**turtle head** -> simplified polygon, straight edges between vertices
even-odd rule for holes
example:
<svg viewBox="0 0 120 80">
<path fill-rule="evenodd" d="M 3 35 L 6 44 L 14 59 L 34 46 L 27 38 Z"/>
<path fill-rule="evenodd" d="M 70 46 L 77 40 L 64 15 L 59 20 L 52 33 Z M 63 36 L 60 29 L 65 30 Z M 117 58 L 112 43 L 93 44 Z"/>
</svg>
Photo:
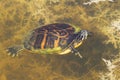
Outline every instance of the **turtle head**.
<svg viewBox="0 0 120 80">
<path fill-rule="evenodd" d="M 75 48 L 80 46 L 84 40 L 85 40 L 89 37 L 92 36 L 92 32 L 90 32 L 86 30 L 81 30 L 81 31 L 77 33 L 75 38 L 74 41 L 74 46 Z"/>
<path fill-rule="evenodd" d="M 88 39 L 86 38 L 92 36 L 92 32 L 90 32 L 86 30 L 81 30 L 81 31 L 77 33 L 76 39 L 79 41 L 79 40 L 83 40 Z"/>
</svg>

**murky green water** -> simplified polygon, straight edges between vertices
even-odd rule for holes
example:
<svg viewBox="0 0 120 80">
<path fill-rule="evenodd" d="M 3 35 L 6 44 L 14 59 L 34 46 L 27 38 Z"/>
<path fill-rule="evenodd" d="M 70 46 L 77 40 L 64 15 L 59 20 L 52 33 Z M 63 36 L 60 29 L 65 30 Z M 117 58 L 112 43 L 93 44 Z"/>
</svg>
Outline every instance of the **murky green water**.
<svg viewBox="0 0 120 80">
<path fill-rule="evenodd" d="M 117 20 L 120 19 L 120 1 L 111 2 L 107 1 L 104 2 L 94 3 L 90 5 L 83 5 L 84 2 L 87 2 L 87 0 L 0 0 L 0 80 L 101 80 L 101 76 L 100 73 L 104 73 L 103 74 L 107 72 L 107 68 L 105 64 L 106 63 L 102 61 L 102 58 L 108 59 L 112 60 L 117 59 L 119 64 L 120 39 L 119 33 L 120 35 L 118 28 L 112 27 L 111 24 L 112 22 Z M 80 59 L 79 57 L 72 54 L 65 55 L 61 56 L 57 55 L 45 55 L 35 54 L 26 50 L 20 52 L 19 56 L 14 58 L 8 56 L 6 51 L 4 50 L 8 47 L 17 44 L 21 44 L 24 38 L 27 34 L 28 32 L 37 27 L 43 25 L 51 23 L 56 23 L 54 22 L 67 23 L 71 24 L 77 27 L 75 28 L 78 29 L 86 29 L 93 32 L 94 33 L 93 37 L 88 38 L 78 49 L 81 53 L 83 55 L 83 59 Z M 119 65 L 116 72 L 115 70 L 116 80 L 119 80 Z"/>
</svg>

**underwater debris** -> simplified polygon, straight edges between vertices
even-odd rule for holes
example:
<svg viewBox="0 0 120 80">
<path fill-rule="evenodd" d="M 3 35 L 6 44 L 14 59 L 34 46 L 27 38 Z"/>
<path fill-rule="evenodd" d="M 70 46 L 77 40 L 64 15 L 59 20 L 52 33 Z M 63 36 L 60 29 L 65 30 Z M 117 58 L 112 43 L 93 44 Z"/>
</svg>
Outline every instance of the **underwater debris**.
<svg viewBox="0 0 120 80">
<path fill-rule="evenodd" d="M 108 71 L 104 73 L 103 72 L 100 72 L 100 80 L 119 80 L 117 79 L 117 74 L 115 74 L 116 69 L 119 65 L 116 65 L 116 63 L 118 63 L 119 60 L 116 59 L 116 60 L 111 61 L 103 58 L 102 59 L 105 63 L 107 67 Z M 118 60 L 116 61 L 116 60 Z"/>
<path fill-rule="evenodd" d="M 107 67 L 108 70 L 110 71 L 115 68 L 116 68 L 116 65 L 113 64 L 112 61 L 104 59 L 103 57 L 102 59 L 105 63 Z"/>
<path fill-rule="evenodd" d="M 119 30 L 120 30 L 120 19 L 118 19 L 114 21 L 110 24 L 113 26 Z"/>
<path fill-rule="evenodd" d="M 91 5 L 92 3 L 96 3 L 97 4 L 101 1 L 107 1 L 114 2 L 114 0 L 91 0 L 88 2 L 82 3 L 85 5 Z"/>
</svg>

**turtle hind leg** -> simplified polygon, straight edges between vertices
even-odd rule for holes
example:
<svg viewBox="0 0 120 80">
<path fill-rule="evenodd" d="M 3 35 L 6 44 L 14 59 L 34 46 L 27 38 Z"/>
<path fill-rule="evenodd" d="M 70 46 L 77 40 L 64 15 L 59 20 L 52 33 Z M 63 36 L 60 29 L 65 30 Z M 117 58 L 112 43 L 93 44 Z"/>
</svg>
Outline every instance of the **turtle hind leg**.
<svg viewBox="0 0 120 80">
<path fill-rule="evenodd" d="M 18 52 L 24 49 L 23 48 L 22 46 L 16 46 L 18 45 L 7 48 L 7 50 L 6 50 L 8 54 L 9 55 L 13 57 L 18 56 Z"/>
</svg>

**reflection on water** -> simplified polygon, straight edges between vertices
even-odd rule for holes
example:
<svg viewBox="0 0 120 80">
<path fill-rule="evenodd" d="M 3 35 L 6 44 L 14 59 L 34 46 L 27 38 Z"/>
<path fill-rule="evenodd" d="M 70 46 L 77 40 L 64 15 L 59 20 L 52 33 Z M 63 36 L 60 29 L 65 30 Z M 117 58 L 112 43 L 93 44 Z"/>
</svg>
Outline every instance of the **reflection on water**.
<svg viewBox="0 0 120 80">
<path fill-rule="evenodd" d="M 49 0 L 51 1 L 43 0 L 35 0 L 37 1 L 29 0 L 0 0 L 0 55 L 0 80 L 34 80 L 32 79 L 41 80 L 105 80 L 105 76 L 111 80 L 116 80 L 120 79 L 119 76 L 119 66 L 116 67 L 114 71 L 113 71 L 115 75 L 112 75 L 112 71 L 110 76 L 109 76 L 105 74 L 109 72 L 108 71 L 104 61 L 101 59 L 104 58 L 108 60 L 111 60 L 116 64 L 118 65 L 119 57 L 120 45 L 120 40 L 119 36 L 115 36 L 120 33 L 119 28 L 114 28 L 114 25 L 112 25 L 112 22 L 114 22 L 120 18 L 120 13 L 119 9 L 120 1 L 113 2 L 107 1 L 100 2 L 96 4 L 97 3 L 94 3 L 90 5 L 82 5 L 89 0 Z M 86 40 L 78 49 L 80 51 L 84 58 L 82 59 L 72 54 L 62 55 L 64 56 L 52 55 L 47 55 L 33 54 L 33 53 L 26 50 L 22 51 L 21 51 L 19 56 L 14 58 L 8 56 L 5 50 L 8 46 L 11 46 L 17 44 L 21 44 L 25 36 L 25 35 L 29 34 L 28 31 L 30 31 L 38 26 L 39 26 L 51 23 L 56 23 L 54 22 L 68 23 L 76 26 L 76 30 L 80 28 L 89 30 L 93 32 L 94 36 Z M 109 77 L 116 77 L 114 79 Z"/>
</svg>

